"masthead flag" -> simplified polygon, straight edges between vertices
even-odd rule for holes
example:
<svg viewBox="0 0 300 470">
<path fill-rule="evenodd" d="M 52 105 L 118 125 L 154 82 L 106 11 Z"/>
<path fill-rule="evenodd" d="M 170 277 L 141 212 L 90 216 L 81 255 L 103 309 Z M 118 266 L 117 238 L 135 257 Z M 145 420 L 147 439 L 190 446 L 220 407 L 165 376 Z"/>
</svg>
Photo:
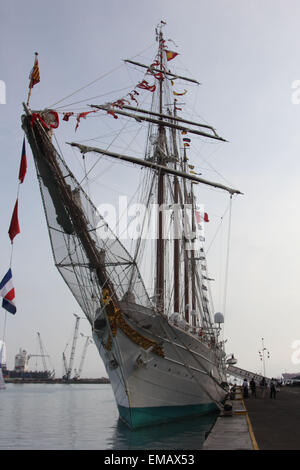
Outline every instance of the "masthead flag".
<svg viewBox="0 0 300 470">
<path fill-rule="evenodd" d="M 40 76 L 38 60 L 38 54 L 36 51 L 35 56 L 35 58 L 34 65 L 30 73 L 29 78 L 29 89 L 27 101 L 27 106 L 29 106 L 29 103 L 32 89 L 34 86 L 36 84 L 40 82 Z"/>
<path fill-rule="evenodd" d="M 2 307 L 12 314 L 16 314 L 16 307 L 14 302 L 15 294 L 15 293 L 12 281 L 12 274 L 11 269 L 10 267 L 8 271 L 5 275 L 0 283 L 0 295 L 3 299 L 2 303 Z"/>
<path fill-rule="evenodd" d="M 38 54 L 36 51 L 35 56 L 35 58 L 34 65 L 32 69 L 29 77 L 30 81 L 29 86 L 30 90 L 34 85 L 40 82 L 40 76 L 38 60 Z"/>
</svg>

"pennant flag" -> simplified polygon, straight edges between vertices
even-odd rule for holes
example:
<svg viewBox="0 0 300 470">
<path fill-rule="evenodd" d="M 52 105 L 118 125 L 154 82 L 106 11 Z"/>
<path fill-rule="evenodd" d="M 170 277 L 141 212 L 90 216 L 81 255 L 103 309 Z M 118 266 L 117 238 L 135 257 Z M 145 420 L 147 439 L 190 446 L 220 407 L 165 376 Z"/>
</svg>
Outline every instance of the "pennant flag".
<svg viewBox="0 0 300 470">
<path fill-rule="evenodd" d="M 12 314 L 16 314 L 16 307 L 14 302 L 15 294 L 15 293 L 12 281 L 12 273 L 10 267 L 8 271 L 5 275 L 0 283 L 0 295 L 3 299 L 2 303 L 2 307 Z"/>
<path fill-rule="evenodd" d="M 173 95 L 178 96 L 182 96 L 186 94 L 187 92 L 187 90 L 184 90 L 184 92 L 180 93 L 173 91 Z"/>
<path fill-rule="evenodd" d="M 113 116 L 115 118 L 113 119 L 118 119 L 118 117 L 115 112 L 111 110 L 107 110 L 107 113 Z"/>
<path fill-rule="evenodd" d="M 35 53 L 35 60 L 34 65 L 31 72 L 29 77 L 30 81 L 29 87 L 30 89 L 33 88 L 34 85 L 40 82 L 40 76 L 38 60 L 38 53 Z"/>
<path fill-rule="evenodd" d="M 147 90 L 151 92 L 154 92 L 156 89 L 156 85 L 149 85 L 149 83 L 145 80 L 141 81 L 143 82 L 138 83 L 137 87 L 143 89 Z"/>
<path fill-rule="evenodd" d="M 138 104 L 139 104 L 133 93 L 129 93 L 130 98 L 131 100 L 136 102 L 138 106 Z"/>
<path fill-rule="evenodd" d="M 77 114 L 76 118 L 77 124 L 76 122 L 75 133 L 79 125 L 81 117 L 82 118 L 86 118 L 86 117 L 88 114 L 97 112 L 96 110 L 92 110 L 94 111 L 82 112 Z"/>
<path fill-rule="evenodd" d="M 196 210 L 195 213 L 196 221 L 198 224 L 201 223 L 201 218 L 200 211 Z M 203 218 L 204 222 L 209 222 L 209 218 L 207 213 L 205 211 Z M 190 173 L 192 173 L 191 171 Z"/>
<path fill-rule="evenodd" d="M 175 57 L 179 54 L 173 51 L 165 50 L 166 54 L 167 61 L 169 61 L 175 58 Z"/>
<path fill-rule="evenodd" d="M 66 112 L 64 113 L 63 114 L 63 120 L 65 121 L 69 121 L 70 116 L 72 116 L 75 114 L 72 112 Z"/>
<path fill-rule="evenodd" d="M 20 183 L 23 183 L 26 173 L 27 169 L 27 162 L 25 146 L 25 138 L 24 136 L 22 151 L 20 166 L 19 173 L 19 179 Z"/>
<path fill-rule="evenodd" d="M 15 205 L 8 233 L 9 233 L 9 236 L 12 244 L 15 236 L 19 233 L 20 233 L 20 230 L 18 218 L 18 200 L 17 198 Z"/>
</svg>

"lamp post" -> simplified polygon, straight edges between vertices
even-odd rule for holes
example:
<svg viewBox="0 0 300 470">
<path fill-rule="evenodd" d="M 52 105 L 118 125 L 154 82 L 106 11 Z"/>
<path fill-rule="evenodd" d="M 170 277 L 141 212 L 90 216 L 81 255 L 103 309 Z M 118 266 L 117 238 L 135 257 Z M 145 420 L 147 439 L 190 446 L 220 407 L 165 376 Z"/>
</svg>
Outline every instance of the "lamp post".
<svg viewBox="0 0 300 470">
<path fill-rule="evenodd" d="M 263 376 L 266 377 L 265 359 L 265 354 L 268 360 L 270 357 L 270 353 L 264 345 L 264 338 L 262 338 L 262 347 L 261 351 L 259 351 L 260 360 L 263 362 Z"/>
</svg>

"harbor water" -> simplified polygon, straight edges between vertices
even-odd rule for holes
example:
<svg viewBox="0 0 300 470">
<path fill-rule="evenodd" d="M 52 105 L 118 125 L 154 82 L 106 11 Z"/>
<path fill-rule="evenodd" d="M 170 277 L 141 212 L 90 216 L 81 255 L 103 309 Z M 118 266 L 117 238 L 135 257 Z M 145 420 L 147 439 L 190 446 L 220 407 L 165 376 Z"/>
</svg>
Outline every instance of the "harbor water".
<svg viewBox="0 0 300 470">
<path fill-rule="evenodd" d="M 144 449 L 169 450 L 183 449 L 200 450 L 207 434 L 215 423 L 217 415 L 209 415 L 167 424 L 131 431 L 118 419 L 118 412 L 110 385 L 106 384 L 7 384 L 6 389 L 0 391 L 0 414 L 1 418 L 0 437 L 0 450 L 106 450 L 110 449 L 119 450 L 139 450 Z"/>
</svg>

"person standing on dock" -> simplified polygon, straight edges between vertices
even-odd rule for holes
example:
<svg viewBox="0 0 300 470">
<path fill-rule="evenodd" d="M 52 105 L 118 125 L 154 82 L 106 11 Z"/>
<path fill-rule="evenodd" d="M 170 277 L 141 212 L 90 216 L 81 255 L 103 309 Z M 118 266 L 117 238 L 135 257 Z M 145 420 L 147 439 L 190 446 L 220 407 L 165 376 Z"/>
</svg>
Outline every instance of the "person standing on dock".
<svg viewBox="0 0 300 470">
<path fill-rule="evenodd" d="M 264 398 L 265 396 L 265 392 L 267 385 L 265 378 L 266 377 L 263 377 L 260 382 L 261 393 L 261 397 Z"/>
<path fill-rule="evenodd" d="M 273 397 L 275 400 L 276 396 L 276 384 L 274 379 L 272 377 L 270 384 L 270 396 L 271 400 Z"/>
<path fill-rule="evenodd" d="M 252 378 L 250 382 L 251 396 L 256 398 L 256 384 L 253 377 Z"/>
<path fill-rule="evenodd" d="M 246 378 L 245 378 L 242 385 L 243 391 L 243 398 L 248 398 L 248 382 Z"/>
</svg>

